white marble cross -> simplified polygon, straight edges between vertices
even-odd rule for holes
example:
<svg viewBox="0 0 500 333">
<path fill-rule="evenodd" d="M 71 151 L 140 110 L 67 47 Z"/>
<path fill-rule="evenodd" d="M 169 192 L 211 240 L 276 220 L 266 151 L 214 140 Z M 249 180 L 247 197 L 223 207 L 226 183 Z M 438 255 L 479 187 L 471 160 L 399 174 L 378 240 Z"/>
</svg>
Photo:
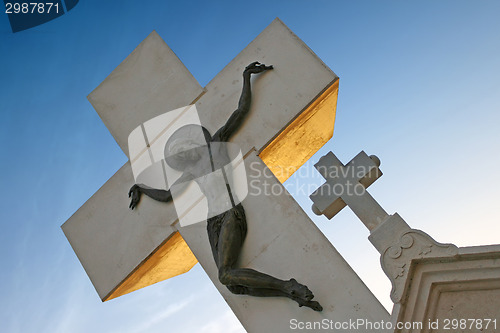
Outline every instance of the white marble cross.
<svg viewBox="0 0 500 333">
<path fill-rule="evenodd" d="M 212 134 L 224 124 L 237 106 L 241 89 L 243 68 L 254 60 L 274 66 L 274 70 L 255 78 L 252 85 L 253 96 L 251 109 L 241 128 L 230 140 L 241 148 L 250 183 L 248 195 L 243 202 L 248 225 L 248 232 L 238 265 L 259 270 L 282 279 L 295 278 L 308 286 L 325 309 L 321 313 L 298 307 L 296 303 L 284 298 L 263 298 L 235 295 L 219 282 L 217 269 L 210 249 L 205 222 L 181 227 L 173 204 L 159 203 L 144 197 L 136 210 L 129 210 L 127 192 L 134 182 L 129 161 L 63 225 L 63 229 L 103 301 L 107 300 L 186 272 L 198 261 L 248 332 L 289 332 L 291 318 L 301 322 L 327 319 L 340 322 L 361 318 L 376 321 L 388 319 L 388 313 L 316 226 L 283 187 L 282 182 L 317 150 L 332 137 L 339 78 L 298 38 L 277 18 L 203 89 L 157 34 L 153 33 L 144 41 L 89 95 L 89 99 L 121 148 L 128 154 L 127 138 L 131 131 L 150 119 L 169 111 L 190 104 L 196 104 L 200 121 Z M 266 186 L 273 189 L 272 193 L 265 193 Z"/>
<path fill-rule="evenodd" d="M 371 195 L 365 189 L 383 174 L 379 169 L 380 161 L 375 155 L 369 156 L 363 150 L 353 159 L 348 164 L 344 166 L 340 160 L 331 152 L 322 157 L 314 166 L 318 171 L 327 181 L 309 196 L 314 203 L 312 207 L 313 211 L 318 215 L 324 214 L 327 218 L 331 219 L 347 204 L 370 231 L 380 224 L 388 215 L 385 211 Z"/>
</svg>

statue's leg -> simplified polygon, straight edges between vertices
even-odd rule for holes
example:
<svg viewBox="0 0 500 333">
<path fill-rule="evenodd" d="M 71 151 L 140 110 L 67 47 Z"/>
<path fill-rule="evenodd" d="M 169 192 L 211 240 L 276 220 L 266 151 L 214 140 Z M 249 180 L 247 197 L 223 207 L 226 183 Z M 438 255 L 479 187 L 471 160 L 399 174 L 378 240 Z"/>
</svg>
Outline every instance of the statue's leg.
<svg viewBox="0 0 500 333">
<path fill-rule="evenodd" d="M 211 248 L 213 257 L 215 261 L 217 267 L 219 267 L 219 261 L 218 248 L 219 238 L 221 223 L 221 216 L 217 216 L 207 219 L 207 230 L 209 241 Z"/>
<path fill-rule="evenodd" d="M 309 300 L 302 299 L 298 297 L 290 297 L 290 295 L 279 290 L 274 289 L 254 288 L 250 288 L 242 286 L 226 286 L 230 291 L 235 294 L 247 295 L 259 297 L 286 297 L 291 299 L 297 302 L 300 307 L 305 306 L 310 308 L 316 311 L 322 311 L 323 309 L 321 305 L 317 301 Z"/>
<path fill-rule="evenodd" d="M 245 226 L 244 215 L 242 216 L 235 211 L 229 211 L 224 217 L 218 240 L 218 253 L 219 279 L 225 286 L 242 286 L 248 288 L 246 294 L 257 296 L 282 296 L 290 298 L 296 301 L 301 305 L 305 305 L 314 297 L 312 293 L 306 286 L 299 283 L 293 278 L 287 281 L 278 279 L 267 274 L 259 272 L 253 269 L 245 268 L 236 268 L 236 264 L 240 254 L 245 234 L 242 230 Z"/>
</svg>

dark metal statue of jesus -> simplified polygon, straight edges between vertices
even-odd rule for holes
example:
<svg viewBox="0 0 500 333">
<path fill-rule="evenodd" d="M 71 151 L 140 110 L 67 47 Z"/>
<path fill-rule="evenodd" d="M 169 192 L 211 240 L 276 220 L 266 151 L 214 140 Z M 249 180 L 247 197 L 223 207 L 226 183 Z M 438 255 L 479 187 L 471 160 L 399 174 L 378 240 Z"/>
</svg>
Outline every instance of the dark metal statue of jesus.
<svg viewBox="0 0 500 333">
<path fill-rule="evenodd" d="M 212 137 L 205 128 L 198 128 L 198 132 L 203 133 L 204 145 L 199 145 L 189 137 L 190 130 L 186 127 L 197 125 L 186 125 L 175 132 L 165 145 L 165 160 L 169 166 L 184 173 L 174 184 L 180 184 L 194 179 L 198 184 L 200 189 L 207 199 L 209 214 L 207 221 L 207 231 L 214 259 L 219 271 L 219 281 L 227 287 L 232 293 L 237 294 L 265 297 L 286 297 L 295 301 L 301 306 L 305 306 L 317 311 L 322 311 L 322 307 L 317 301 L 313 301 L 313 294 L 305 285 L 298 283 L 295 279 L 281 280 L 253 269 L 237 267 L 237 263 L 246 234 L 247 228 L 244 208 L 241 203 L 235 204 L 233 198 L 227 178 L 224 173 L 219 172 L 221 179 L 202 177 L 209 170 L 214 171 L 220 169 L 230 161 L 224 144 L 215 144 L 219 142 L 227 142 L 241 125 L 250 109 L 251 101 L 251 75 L 273 70 L 273 66 L 268 66 L 255 62 L 245 68 L 243 75 L 243 87 L 238 107 L 229 118 L 225 125 L 220 128 Z M 129 192 L 131 198 L 130 209 L 136 208 L 143 193 L 156 201 L 168 202 L 172 200 L 172 194 L 170 190 L 159 190 L 136 184 L 132 186 Z M 229 195 L 231 209 L 217 215 L 209 213 L 219 211 L 222 198 L 214 182 L 225 182 Z"/>
</svg>

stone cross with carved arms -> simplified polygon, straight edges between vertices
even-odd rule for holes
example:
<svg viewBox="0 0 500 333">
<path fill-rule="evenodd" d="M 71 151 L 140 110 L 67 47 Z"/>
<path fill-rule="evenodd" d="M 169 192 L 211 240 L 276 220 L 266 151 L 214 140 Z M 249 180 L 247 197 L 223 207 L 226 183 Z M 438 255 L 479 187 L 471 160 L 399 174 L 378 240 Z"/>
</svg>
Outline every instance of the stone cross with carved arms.
<svg viewBox="0 0 500 333">
<path fill-rule="evenodd" d="M 242 84 L 242 72 L 246 65 L 255 61 L 274 65 L 274 70 L 263 74 L 252 82 L 252 106 L 241 127 L 230 140 L 241 149 L 250 185 L 249 193 L 242 203 L 245 209 L 248 231 L 238 263 L 239 267 L 253 268 L 284 280 L 295 278 L 309 287 L 324 308 L 322 312 L 297 307 L 296 303 L 285 298 L 275 297 L 260 298 L 233 294 L 218 280 L 218 271 L 211 252 L 205 222 L 182 227 L 173 204 L 159 202 L 143 197 L 139 209 L 129 210 L 128 190 L 135 182 L 129 161 L 80 208 L 62 227 L 64 232 L 102 300 L 106 301 L 186 272 L 198 261 L 248 332 L 290 332 L 291 323 L 317 322 L 326 319 L 334 323 L 359 319 L 377 321 L 389 319 L 388 313 L 326 238 L 284 188 L 282 183 L 332 137 L 338 90 L 338 77 L 298 38 L 277 18 L 219 73 L 206 87 L 202 88 L 171 50 L 154 31 L 87 97 L 125 154 L 129 154 L 128 137 L 130 133 L 150 120 L 171 110 L 194 104 L 198 110 L 200 122 L 212 134 L 224 124 L 237 106 Z M 264 190 L 271 187 L 273 191 L 269 193 Z"/>
<path fill-rule="evenodd" d="M 397 214 L 389 215 L 365 189 L 382 175 L 379 158 L 373 155 L 368 156 L 363 150 L 345 166 L 331 151 L 322 157 L 314 166 L 327 181 L 309 196 L 313 202 L 312 208 L 316 215 L 324 215 L 329 219 L 333 218 L 338 212 L 348 205 L 356 215 L 370 231 L 369 239 L 381 255 L 382 268 L 392 283 L 391 299 L 397 305 L 402 302 L 402 298 L 410 266 L 412 260 L 430 257 L 448 257 L 456 255 L 459 251 L 454 244 L 442 244 L 437 242 L 424 232 L 410 228 L 406 222 Z"/>
</svg>

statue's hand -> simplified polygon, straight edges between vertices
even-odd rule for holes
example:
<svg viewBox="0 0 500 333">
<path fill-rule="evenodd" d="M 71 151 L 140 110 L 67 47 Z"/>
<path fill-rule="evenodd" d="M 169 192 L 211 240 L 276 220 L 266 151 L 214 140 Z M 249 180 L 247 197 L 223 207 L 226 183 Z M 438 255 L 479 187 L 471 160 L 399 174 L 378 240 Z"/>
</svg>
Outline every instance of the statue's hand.
<svg viewBox="0 0 500 333">
<path fill-rule="evenodd" d="M 130 189 L 128 195 L 131 200 L 129 207 L 129 208 L 133 210 L 138 205 L 140 198 L 142 194 L 141 189 L 137 184 L 134 184 Z"/>
<path fill-rule="evenodd" d="M 269 70 L 271 70 L 273 69 L 273 65 L 267 66 L 265 64 L 261 64 L 258 62 L 253 62 L 245 68 L 244 73 L 256 74 L 259 73 Z"/>
</svg>

